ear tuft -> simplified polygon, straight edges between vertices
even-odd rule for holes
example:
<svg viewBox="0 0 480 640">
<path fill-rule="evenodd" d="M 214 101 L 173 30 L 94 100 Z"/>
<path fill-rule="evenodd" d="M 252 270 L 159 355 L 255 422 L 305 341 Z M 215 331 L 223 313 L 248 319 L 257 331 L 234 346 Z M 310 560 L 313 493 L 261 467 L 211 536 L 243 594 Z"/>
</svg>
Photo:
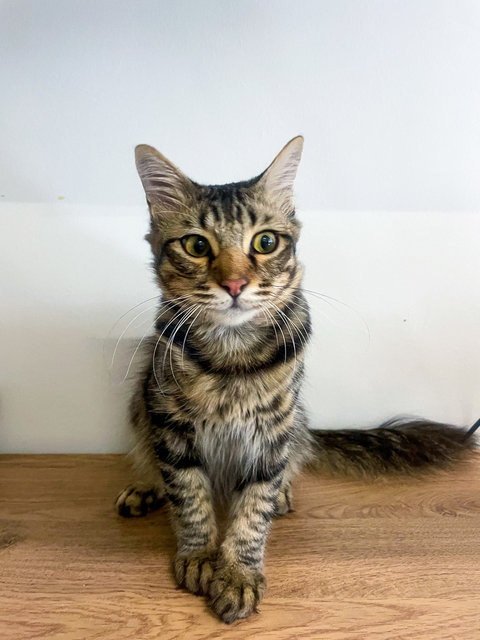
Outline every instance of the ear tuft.
<svg viewBox="0 0 480 640">
<path fill-rule="evenodd" d="M 295 179 L 303 148 L 304 136 L 297 136 L 288 142 L 283 148 L 263 174 L 260 181 L 266 193 L 287 215 L 290 214 L 293 208 L 293 188 Z"/>
<path fill-rule="evenodd" d="M 157 150 L 149 145 L 142 144 L 135 147 L 135 155 L 137 170 L 140 176 L 153 216 L 153 207 L 157 210 L 176 210 L 185 206 L 185 195 L 191 182 L 179 169 Z"/>
</svg>

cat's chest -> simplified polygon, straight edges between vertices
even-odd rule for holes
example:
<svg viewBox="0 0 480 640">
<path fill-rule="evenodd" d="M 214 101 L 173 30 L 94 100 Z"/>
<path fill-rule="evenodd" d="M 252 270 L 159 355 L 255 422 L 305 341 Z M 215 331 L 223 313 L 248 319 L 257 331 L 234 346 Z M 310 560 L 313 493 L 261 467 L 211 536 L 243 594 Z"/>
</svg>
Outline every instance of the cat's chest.
<svg viewBox="0 0 480 640">
<path fill-rule="evenodd" d="M 282 408 L 292 406 L 294 399 L 288 385 L 283 388 L 263 389 L 256 385 L 246 391 L 245 386 L 233 384 L 221 393 L 211 395 L 207 409 L 204 402 L 204 411 L 193 420 L 196 448 L 214 486 L 219 485 L 222 490 L 230 490 L 235 483 L 253 470 L 264 465 L 266 460 L 271 454 L 271 444 L 275 437 L 275 433 L 282 430 Z M 293 413 L 287 411 L 286 421 L 291 422 Z"/>
<path fill-rule="evenodd" d="M 228 492 L 234 487 L 236 482 L 245 476 L 248 471 L 257 468 L 262 462 L 267 442 L 258 427 L 257 417 L 230 419 L 220 421 L 204 419 L 195 425 L 196 448 L 213 486 L 223 492 Z"/>
</svg>

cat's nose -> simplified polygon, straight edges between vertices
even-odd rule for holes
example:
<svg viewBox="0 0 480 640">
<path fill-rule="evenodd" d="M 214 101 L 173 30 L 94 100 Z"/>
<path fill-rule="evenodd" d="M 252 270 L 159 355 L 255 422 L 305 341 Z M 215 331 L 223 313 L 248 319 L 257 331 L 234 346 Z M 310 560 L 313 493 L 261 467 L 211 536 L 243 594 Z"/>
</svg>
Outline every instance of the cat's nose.
<svg viewBox="0 0 480 640">
<path fill-rule="evenodd" d="M 249 282 L 246 278 L 238 278 L 236 279 L 232 279 L 221 281 L 220 285 L 227 290 L 230 295 L 234 298 L 240 295 L 240 294 Z"/>
</svg>

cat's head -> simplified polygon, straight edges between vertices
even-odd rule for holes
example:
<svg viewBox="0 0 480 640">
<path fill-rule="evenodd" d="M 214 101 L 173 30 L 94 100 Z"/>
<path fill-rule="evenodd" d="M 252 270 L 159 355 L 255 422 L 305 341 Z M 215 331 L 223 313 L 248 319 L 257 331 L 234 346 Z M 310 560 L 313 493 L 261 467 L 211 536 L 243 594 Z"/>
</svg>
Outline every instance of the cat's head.
<svg viewBox="0 0 480 640">
<path fill-rule="evenodd" d="M 147 236 L 152 248 L 157 279 L 166 299 L 178 299 L 183 308 L 202 309 L 217 325 L 238 325 L 258 317 L 264 317 L 290 296 L 301 280 L 301 269 L 296 260 L 295 247 L 299 232 L 299 223 L 295 216 L 293 197 L 293 184 L 303 148 L 303 138 L 299 135 L 287 144 L 263 173 L 249 181 L 215 186 L 203 186 L 192 181 L 153 147 L 140 144 L 136 149 L 136 163 L 146 194 L 151 216 L 151 230 Z"/>
</svg>

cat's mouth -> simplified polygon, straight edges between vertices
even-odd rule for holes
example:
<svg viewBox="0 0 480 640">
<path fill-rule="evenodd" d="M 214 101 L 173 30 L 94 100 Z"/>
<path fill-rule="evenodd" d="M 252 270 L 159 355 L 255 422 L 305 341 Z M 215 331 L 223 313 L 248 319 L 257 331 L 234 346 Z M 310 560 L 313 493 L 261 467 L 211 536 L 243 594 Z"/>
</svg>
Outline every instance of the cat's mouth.
<svg viewBox="0 0 480 640">
<path fill-rule="evenodd" d="M 225 311 L 234 313 L 239 314 L 244 313 L 248 313 L 255 309 L 255 305 L 250 301 L 240 299 L 238 297 L 233 299 L 231 303 L 225 310 Z"/>
<path fill-rule="evenodd" d="M 228 325 L 236 325 L 245 323 L 252 319 L 258 313 L 258 309 L 250 307 L 249 305 L 235 298 L 229 305 L 222 308 L 218 308 L 213 311 L 213 315 L 215 319 L 215 322 L 223 326 Z"/>
<path fill-rule="evenodd" d="M 245 299 L 240 295 L 236 295 L 238 296 L 231 297 L 230 300 L 222 300 L 217 308 L 224 312 L 247 312 L 251 310 L 251 301 Z"/>
</svg>

